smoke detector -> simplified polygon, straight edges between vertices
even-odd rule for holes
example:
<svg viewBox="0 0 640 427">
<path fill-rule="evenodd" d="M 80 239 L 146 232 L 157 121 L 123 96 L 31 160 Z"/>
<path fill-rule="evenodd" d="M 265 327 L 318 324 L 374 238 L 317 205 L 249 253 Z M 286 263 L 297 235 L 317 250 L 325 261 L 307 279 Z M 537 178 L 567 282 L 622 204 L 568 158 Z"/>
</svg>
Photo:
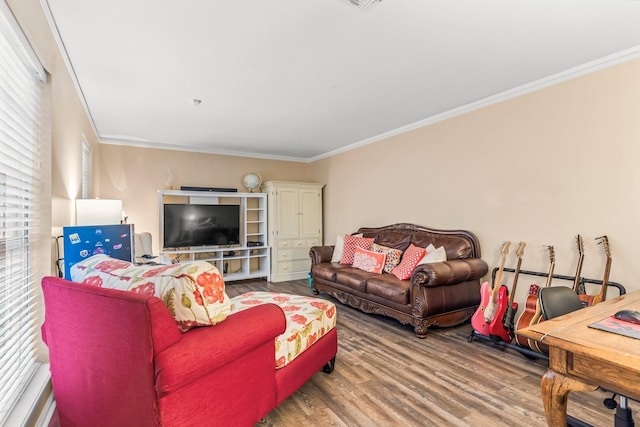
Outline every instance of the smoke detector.
<svg viewBox="0 0 640 427">
<path fill-rule="evenodd" d="M 353 6 L 360 9 L 365 9 L 369 6 L 373 4 L 374 3 L 382 1 L 380 0 L 342 0 L 344 1 L 352 6 Z"/>
</svg>

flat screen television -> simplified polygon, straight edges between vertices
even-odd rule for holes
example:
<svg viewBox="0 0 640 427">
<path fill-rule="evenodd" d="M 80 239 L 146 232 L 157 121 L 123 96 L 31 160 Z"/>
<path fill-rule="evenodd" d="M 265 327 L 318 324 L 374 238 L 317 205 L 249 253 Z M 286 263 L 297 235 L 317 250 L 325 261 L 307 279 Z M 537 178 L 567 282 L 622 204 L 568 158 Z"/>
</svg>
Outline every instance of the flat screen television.
<svg viewBox="0 0 640 427">
<path fill-rule="evenodd" d="M 240 205 L 210 205 L 188 204 L 164 204 L 163 237 L 163 248 L 171 248 L 205 246 L 221 246 L 238 245 L 240 241 Z"/>
<path fill-rule="evenodd" d="M 63 235 L 64 243 L 63 247 L 64 255 L 64 277 L 71 281 L 70 269 L 73 265 L 84 259 L 97 254 L 105 254 L 111 257 L 130 262 L 133 262 L 134 256 L 134 231 L 133 224 L 114 224 L 112 225 L 101 225 L 69 226 L 63 227 Z"/>
</svg>

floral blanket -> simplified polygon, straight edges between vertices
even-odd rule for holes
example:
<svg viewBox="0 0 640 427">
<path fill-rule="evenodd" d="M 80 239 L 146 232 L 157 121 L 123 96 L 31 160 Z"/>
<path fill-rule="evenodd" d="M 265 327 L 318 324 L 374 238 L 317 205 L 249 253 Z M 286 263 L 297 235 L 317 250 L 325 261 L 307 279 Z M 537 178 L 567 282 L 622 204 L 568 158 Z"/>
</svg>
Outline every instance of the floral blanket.
<svg viewBox="0 0 640 427">
<path fill-rule="evenodd" d="M 202 261 L 164 265 L 135 265 L 128 262 L 112 258 L 101 253 L 88 258 L 74 265 L 71 269 L 71 279 L 76 282 L 95 286 L 129 291 L 161 298 L 173 316 L 180 330 L 184 332 L 194 327 L 214 325 L 225 320 L 230 310 L 230 302 L 225 290 L 225 285 L 220 273 L 212 264 Z"/>
<path fill-rule="evenodd" d="M 250 292 L 231 298 L 231 310 L 230 315 L 257 305 L 268 303 L 277 304 L 283 311 L 286 318 L 286 331 L 276 338 L 276 369 L 284 367 L 318 340 L 336 326 L 336 307 L 332 302 L 312 297 L 280 293 L 262 292 Z"/>
</svg>

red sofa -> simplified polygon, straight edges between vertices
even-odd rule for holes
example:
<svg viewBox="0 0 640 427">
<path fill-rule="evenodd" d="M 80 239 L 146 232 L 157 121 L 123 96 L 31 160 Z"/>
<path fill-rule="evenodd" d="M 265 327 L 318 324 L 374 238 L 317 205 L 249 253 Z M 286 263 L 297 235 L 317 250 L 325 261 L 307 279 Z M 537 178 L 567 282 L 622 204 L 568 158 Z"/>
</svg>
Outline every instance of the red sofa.
<svg viewBox="0 0 640 427">
<path fill-rule="evenodd" d="M 337 350 L 337 336 L 334 328 L 286 366 L 276 371 L 274 357 L 274 339 L 285 330 L 285 316 L 278 306 L 271 304 L 260 305 L 234 314 L 215 326 L 195 328 L 181 334 L 166 305 L 157 297 L 75 283 L 52 277 L 42 279 L 45 307 L 45 320 L 41 330 L 49 351 L 53 390 L 61 426 L 234 426 L 252 426 L 296 390 L 320 369 L 330 373 Z"/>
</svg>

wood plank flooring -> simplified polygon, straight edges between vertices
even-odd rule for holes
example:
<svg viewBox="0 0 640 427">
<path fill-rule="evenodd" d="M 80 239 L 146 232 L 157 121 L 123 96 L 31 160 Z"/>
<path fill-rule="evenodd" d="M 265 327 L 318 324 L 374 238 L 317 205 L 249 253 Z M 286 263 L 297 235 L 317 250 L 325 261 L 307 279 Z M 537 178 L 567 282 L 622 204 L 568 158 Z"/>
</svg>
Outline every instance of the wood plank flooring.
<svg viewBox="0 0 640 427">
<path fill-rule="evenodd" d="M 505 349 L 483 341 L 467 342 L 472 328 L 468 323 L 454 328 L 430 329 L 426 340 L 416 339 L 412 328 L 389 318 L 364 313 L 341 304 L 324 293 L 319 297 L 334 301 L 337 306 L 339 348 L 335 371 L 329 375 L 319 372 L 306 384 L 261 421 L 258 426 L 298 427 L 308 426 L 546 426 L 540 391 L 540 378 L 547 365 L 546 361 L 528 358 L 511 349 Z M 571 393 L 568 413 L 595 426 L 613 426 L 614 411 L 605 408 L 601 402 L 611 394 L 600 391 L 591 393 Z M 232 297 L 245 292 L 257 290 L 312 295 L 306 280 L 277 283 L 255 280 L 227 283 L 227 293 Z"/>
</svg>

